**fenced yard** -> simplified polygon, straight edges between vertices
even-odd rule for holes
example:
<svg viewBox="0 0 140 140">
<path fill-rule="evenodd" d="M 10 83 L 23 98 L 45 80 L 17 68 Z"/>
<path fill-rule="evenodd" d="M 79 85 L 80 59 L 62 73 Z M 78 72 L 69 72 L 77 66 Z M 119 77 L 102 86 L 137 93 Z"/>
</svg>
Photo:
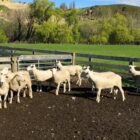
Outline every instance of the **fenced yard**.
<svg viewBox="0 0 140 140">
<path fill-rule="evenodd" d="M 7 52 L 9 52 L 8 57 L 5 61 L 0 61 L 1 65 L 7 63 L 13 71 L 24 68 L 25 67 L 32 62 L 37 64 L 39 67 L 37 68 L 43 69 L 39 66 L 44 66 L 43 68 L 49 66 L 45 64 L 49 63 L 53 67 L 56 59 L 64 62 L 62 63 L 89 65 L 99 71 L 112 70 L 120 74 L 122 74 L 128 85 L 124 87 L 125 94 L 126 98 L 126 102 L 122 102 L 121 94 L 118 94 L 117 99 L 113 100 L 113 94 L 108 94 L 108 90 L 105 90 L 101 95 L 101 103 L 97 104 L 95 100 L 96 93 L 91 91 L 91 84 L 87 79 L 83 79 L 81 87 L 75 86 L 76 80 L 74 77 L 72 80 L 72 91 L 64 94 L 61 89 L 59 97 L 54 95 L 55 91 L 55 87 L 53 85 L 48 91 L 46 88 L 46 83 L 43 84 L 43 93 L 37 93 L 35 84 L 33 87 L 33 99 L 25 98 L 21 100 L 21 104 L 17 104 L 15 98 L 12 105 L 8 104 L 8 108 L 0 111 L 0 117 L 1 121 L 0 126 L 0 130 L 2 133 L 0 135 L 1 139 L 5 140 L 23 140 L 27 139 L 32 140 L 75 140 L 73 139 L 82 140 L 106 140 L 110 139 L 117 140 L 133 139 L 140 140 L 140 114 L 140 100 L 139 96 L 133 96 L 129 94 L 135 94 L 135 89 L 131 87 L 131 80 L 133 80 L 128 70 L 128 64 L 133 62 L 137 64 L 140 62 L 140 58 L 122 57 L 109 56 L 101 55 L 86 54 L 69 52 L 63 52 L 47 50 L 30 49 L 20 48 L 12 48 L 10 47 L 6 49 L 1 47 L 1 52 L 7 55 Z M 40 62 L 43 58 L 39 57 L 41 54 L 46 56 L 45 60 L 42 65 L 42 61 Z M 115 61 L 115 63 L 107 63 L 111 61 Z M 28 57 L 22 54 L 28 54 Z M 30 63 L 26 63 L 30 60 Z M 99 61 L 95 61 L 97 58 Z M 50 61 L 51 56 L 53 56 Z"/>
</svg>

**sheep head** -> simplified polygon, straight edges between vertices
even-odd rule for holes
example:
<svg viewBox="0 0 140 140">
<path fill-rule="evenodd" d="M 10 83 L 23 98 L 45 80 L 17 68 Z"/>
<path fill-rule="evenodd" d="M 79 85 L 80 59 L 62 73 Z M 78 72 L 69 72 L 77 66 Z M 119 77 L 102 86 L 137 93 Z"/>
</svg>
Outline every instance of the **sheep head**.
<svg viewBox="0 0 140 140">
<path fill-rule="evenodd" d="M 60 61 L 56 61 L 56 65 L 58 68 L 62 67 L 62 65 Z"/>
<path fill-rule="evenodd" d="M 83 68 L 83 72 L 88 73 L 90 70 L 90 66 L 86 66 L 88 67 L 84 66 Z"/>
<path fill-rule="evenodd" d="M 35 64 L 31 64 L 31 65 L 27 67 L 27 71 L 32 71 L 33 69 L 37 69 L 36 68 Z"/>
<path fill-rule="evenodd" d="M 137 66 L 133 65 L 129 65 L 129 69 L 131 73 L 133 70 L 135 70 L 135 67 Z"/>
<path fill-rule="evenodd" d="M 55 68 L 54 69 L 53 67 L 52 72 L 54 75 L 57 71 L 57 69 Z"/>
</svg>

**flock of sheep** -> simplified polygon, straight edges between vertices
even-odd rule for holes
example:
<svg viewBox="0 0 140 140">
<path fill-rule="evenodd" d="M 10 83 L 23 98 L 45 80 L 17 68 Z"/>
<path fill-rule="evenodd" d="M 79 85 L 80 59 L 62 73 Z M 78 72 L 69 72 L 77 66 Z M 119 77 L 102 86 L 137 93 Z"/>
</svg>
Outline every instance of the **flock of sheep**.
<svg viewBox="0 0 140 140">
<path fill-rule="evenodd" d="M 89 66 L 85 67 L 86 66 L 83 67 L 79 65 L 68 65 L 66 66 L 62 65 L 60 61 L 57 61 L 56 64 L 57 68 L 54 68 L 46 70 L 38 70 L 34 64 L 28 66 L 26 71 L 11 72 L 8 68 L 4 68 L 4 69 L 0 71 L 0 110 L 2 107 L 2 100 L 1 96 L 4 96 L 3 103 L 4 101 L 4 108 L 7 108 L 7 103 L 8 93 L 10 93 L 9 103 L 12 104 L 13 94 L 13 92 L 17 92 L 17 102 L 20 103 L 20 92 L 23 91 L 23 96 L 26 97 L 27 89 L 30 98 L 33 98 L 32 89 L 32 85 L 31 78 L 29 72 L 32 72 L 36 81 L 41 82 L 46 81 L 52 78 L 55 84 L 56 82 L 57 86 L 55 94 L 59 96 L 59 91 L 60 85 L 63 85 L 63 92 L 66 92 L 66 86 L 68 83 L 68 91 L 71 91 L 71 84 L 70 79 L 71 81 L 71 76 L 77 75 L 78 79 L 77 83 L 76 84 L 80 86 L 82 81 L 81 78 L 81 73 L 85 73 L 87 78 L 89 79 L 92 84 L 92 90 L 97 88 L 97 95 L 96 100 L 99 104 L 100 100 L 100 95 L 102 90 L 105 89 L 111 89 L 110 93 L 114 93 L 114 98 L 115 100 L 118 92 L 119 91 L 121 92 L 123 102 L 125 99 L 124 91 L 122 88 L 122 77 L 119 75 L 115 73 L 110 71 L 106 72 L 97 72 L 91 71 Z M 131 72 L 134 76 L 139 75 L 140 75 L 140 71 L 137 71 L 133 65 L 129 66 Z M 37 89 L 38 92 L 42 92 L 41 84 Z"/>
</svg>

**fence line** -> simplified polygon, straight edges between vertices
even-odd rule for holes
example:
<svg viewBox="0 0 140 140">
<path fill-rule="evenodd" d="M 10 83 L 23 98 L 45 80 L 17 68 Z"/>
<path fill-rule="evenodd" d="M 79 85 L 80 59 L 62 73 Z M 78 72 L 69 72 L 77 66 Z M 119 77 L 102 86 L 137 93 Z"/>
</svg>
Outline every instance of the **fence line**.
<svg viewBox="0 0 140 140">
<path fill-rule="evenodd" d="M 18 51 L 24 52 L 26 51 L 30 53 L 31 54 L 43 53 L 44 54 L 55 54 L 59 55 L 58 54 L 62 55 L 63 54 L 72 55 L 73 59 L 72 60 L 73 62 L 71 63 L 76 64 L 80 64 L 93 65 L 107 67 L 117 69 L 129 70 L 128 65 L 109 64 L 106 63 L 94 62 L 91 60 L 97 59 L 106 60 L 110 60 L 119 61 L 128 62 L 128 64 L 133 64 L 135 62 L 140 62 L 140 58 L 123 57 L 109 56 L 102 55 L 88 54 L 84 54 L 72 52 L 55 51 L 47 50 L 36 49 L 26 48 L 16 48 L 5 46 L 1 46 L 0 49 L 2 53 L 3 56 L 3 53 L 13 56 L 20 55 L 17 53 L 19 53 Z M 78 57 L 87 58 L 89 59 L 86 61 L 80 61 L 82 60 L 78 61 L 77 59 Z"/>
</svg>

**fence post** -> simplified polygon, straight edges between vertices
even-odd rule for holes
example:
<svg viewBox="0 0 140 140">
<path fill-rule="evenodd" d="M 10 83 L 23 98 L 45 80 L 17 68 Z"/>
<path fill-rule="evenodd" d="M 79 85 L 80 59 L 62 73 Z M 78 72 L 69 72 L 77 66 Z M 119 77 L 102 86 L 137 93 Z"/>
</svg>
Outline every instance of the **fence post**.
<svg viewBox="0 0 140 140">
<path fill-rule="evenodd" d="M 35 51 L 32 51 L 32 54 L 35 55 Z"/>
<path fill-rule="evenodd" d="M 11 56 L 11 63 L 12 61 L 11 66 L 11 71 L 13 72 L 17 72 L 18 70 L 17 57 L 13 56 L 12 58 Z"/>
<path fill-rule="evenodd" d="M 76 59 L 75 61 L 76 57 L 76 53 L 74 51 L 72 54 L 72 65 L 75 65 L 76 63 Z"/>
<path fill-rule="evenodd" d="M 134 65 L 134 62 L 131 58 L 129 61 L 129 65 Z"/>
<path fill-rule="evenodd" d="M 93 58 L 89 57 L 89 63 L 93 60 L 91 59 Z M 93 65 L 89 64 L 90 67 Z"/>
</svg>

